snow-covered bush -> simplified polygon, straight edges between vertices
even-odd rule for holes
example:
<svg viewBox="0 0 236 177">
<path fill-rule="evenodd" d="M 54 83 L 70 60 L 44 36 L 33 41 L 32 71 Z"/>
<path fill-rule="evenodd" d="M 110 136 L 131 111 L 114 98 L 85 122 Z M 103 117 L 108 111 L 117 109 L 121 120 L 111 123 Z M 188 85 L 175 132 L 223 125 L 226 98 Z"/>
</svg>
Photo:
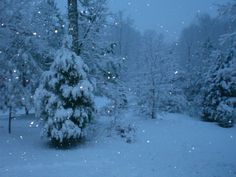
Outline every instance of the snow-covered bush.
<svg viewBox="0 0 236 177">
<path fill-rule="evenodd" d="M 164 92 L 163 95 L 161 95 L 159 99 L 158 108 L 162 111 L 164 111 L 174 113 L 183 113 L 185 110 L 187 105 L 186 96 L 185 98 L 184 94 L 180 93 L 177 91 L 172 91 L 174 92 L 169 91 L 168 93 Z"/>
<path fill-rule="evenodd" d="M 234 123 L 234 118 L 236 115 L 235 116 L 236 99 L 234 98 L 235 99 L 230 99 L 222 101 L 217 108 L 217 111 L 216 116 L 218 119 L 219 125 L 222 127 L 233 127 Z"/>
<path fill-rule="evenodd" d="M 51 67 L 49 71 L 45 72 L 40 87 L 37 89 L 35 97 L 36 109 L 36 115 L 43 120 L 43 135 L 49 138 L 52 142 L 62 144 L 67 144 L 80 139 L 83 134 L 83 130 L 93 117 L 94 108 L 93 95 L 93 87 L 87 77 L 88 68 L 78 56 L 67 48 L 62 48 L 57 52 L 56 58 Z"/>
<path fill-rule="evenodd" d="M 129 124 L 130 125 L 118 125 L 116 126 L 116 130 L 118 134 L 120 137 L 125 139 L 126 143 L 133 143 L 135 140 L 135 127 Z"/>
</svg>

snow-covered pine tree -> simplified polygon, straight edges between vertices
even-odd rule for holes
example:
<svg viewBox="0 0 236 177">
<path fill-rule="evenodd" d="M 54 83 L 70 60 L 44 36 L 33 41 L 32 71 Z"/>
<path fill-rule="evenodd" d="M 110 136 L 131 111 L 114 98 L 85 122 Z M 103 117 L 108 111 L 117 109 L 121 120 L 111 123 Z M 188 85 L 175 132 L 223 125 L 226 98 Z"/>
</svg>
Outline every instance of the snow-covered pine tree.
<svg viewBox="0 0 236 177">
<path fill-rule="evenodd" d="M 88 67 L 83 63 L 82 59 L 69 49 L 66 47 L 64 47 L 58 51 L 55 59 L 49 71 L 45 72 L 42 82 L 39 88 L 37 89 L 35 97 L 37 117 L 41 118 L 43 121 L 43 134 L 50 140 L 57 145 L 69 145 L 73 142 L 79 140 L 83 135 L 83 130 L 92 119 L 94 111 L 93 94 L 93 87 L 87 77 Z"/>
<path fill-rule="evenodd" d="M 232 127 L 234 122 L 235 106 L 236 100 L 235 102 L 236 94 L 236 81 L 235 60 L 235 56 L 234 51 L 231 50 L 228 54 L 224 54 L 220 53 L 216 54 L 218 61 L 216 67 L 212 70 L 208 76 L 206 85 L 209 87 L 206 93 L 204 98 L 203 105 L 202 116 L 203 120 L 208 121 L 219 122 L 220 126 L 225 127 Z"/>
</svg>

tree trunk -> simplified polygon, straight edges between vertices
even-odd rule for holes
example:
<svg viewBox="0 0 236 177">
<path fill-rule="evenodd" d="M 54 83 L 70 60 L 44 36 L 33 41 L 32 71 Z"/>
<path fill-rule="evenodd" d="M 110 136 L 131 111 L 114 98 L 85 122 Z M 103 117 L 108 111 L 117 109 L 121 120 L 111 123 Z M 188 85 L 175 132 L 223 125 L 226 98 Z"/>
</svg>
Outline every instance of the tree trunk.
<svg viewBox="0 0 236 177">
<path fill-rule="evenodd" d="M 154 95 L 155 95 L 155 91 L 153 88 L 152 93 L 153 97 L 152 98 L 152 108 L 151 117 L 152 119 L 156 119 L 156 101 Z"/>
<path fill-rule="evenodd" d="M 9 118 L 8 131 L 10 135 L 11 133 L 11 129 L 12 115 L 12 106 L 10 106 L 9 109 Z"/>
<path fill-rule="evenodd" d="M 25 114 L 28 115 L 29 115 L 29 111 L 26 105 L 25 108 Z"/>
<path fill-rule="evenodd" d="M 155 82 L 153 77 L 152 80 L 152 87 L 154 88 L 151 89 L 152 95 L 152 108 L 151 117 L 152 119 L 156 119 L 156 99 L 155 86 Z"/>
<path fill-rule="evenodd" d="M 77 0 L 68 0 L 68 11 L 69 27 L 69 34 L 72 35 L 72 50 L 78 55 L 80 55 L 79 41 L 78 38 L 79 37 L 78 34 L 78 13 L 77 4 Z"/>
<path fill-rule="evenodd" d="M 123 28 L 122 30 L 123 27 L 123 23 L 122 25 L 123 21 L 123 15 L 121 11 L 119 13 L 119 39 L 118 43 L 119 47 L 119 55 L 122 56 L 123 55 L 122 46 L 122 38 Z"/>
</svg>

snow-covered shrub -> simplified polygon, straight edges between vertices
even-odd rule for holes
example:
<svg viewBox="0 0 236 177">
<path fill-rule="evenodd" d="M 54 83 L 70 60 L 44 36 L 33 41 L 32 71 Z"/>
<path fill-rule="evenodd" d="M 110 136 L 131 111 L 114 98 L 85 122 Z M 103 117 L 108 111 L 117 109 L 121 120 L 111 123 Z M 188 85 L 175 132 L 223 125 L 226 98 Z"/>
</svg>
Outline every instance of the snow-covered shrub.
<svg viewBox="0 0 236 177">
<path fill-rule="evenodd" d="M 57 52 L 56 58 L 51 67 L 49 71 L 44 74 L 40 87 L 37 89 L 35 97 L 36 108 L 36 112 L 37 116 L 43 120 L 43 134 L 47 137 L 53 142 L 61 144 L 67 144 L 73 141 L 79 140 L 83 134 L 83 130 L 93 117 L 94 108 L 93 95 L 93 87 L 87 77 L 88 68 L 78 56 L 74 53 L 68 49 L 63 48 Z"/>
<path fill-rule="evenodd" d="M 158 109 L 161 109 L 159 110 L 173 113 L 181 113 L 185 111 L 187 104 L 186 98 L 184 94 L 183 94 L 181 89 L 180 89 L 174 88 L 176 89 L 169 89 L 163 90 L 159 97 L 158 102 Z"/>
<path fill-rule="evenodd" d="M 126 143 L 133 143 L 135 140 L 135 128 L 129 124 L 129 125 L 126 126 L 122 125 L 118 125 L 116 126 L 116 130 L 118 134 L 120 137 L 125 139 Z"/>
<path fill-rule="evenodd" d="M 235 98 L 233 99 L 229 99 L 221 102 L 217 108 L 217 111 L 216 116 L 218 119 L 219 125 L 222 127 L 228 128 L 229 127 L 233 127 L 234 123 L 235 119 L 234 121 L 236 114 L 235 116 L 236 111 L 235 113 L 236 104 L 236 100 Z"/>
</svg>

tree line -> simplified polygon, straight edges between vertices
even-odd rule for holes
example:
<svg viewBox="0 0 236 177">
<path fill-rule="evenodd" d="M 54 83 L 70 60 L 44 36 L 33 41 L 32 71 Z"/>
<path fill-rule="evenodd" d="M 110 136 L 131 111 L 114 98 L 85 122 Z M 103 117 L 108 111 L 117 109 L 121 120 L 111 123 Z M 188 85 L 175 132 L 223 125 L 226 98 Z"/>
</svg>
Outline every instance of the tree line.
<svg viewBox="0 0 236 177">
<path fill-rule="evenodd" d="M 144 32 L 137 30 L 133 20 L 124 16 L 122 12 L 110 14 L 106 0 L 68 0 L 67 7 L 68 12 L 66 16 L 59 11 L 54 0 L 23 0 L 19 3 L 15 0 L 2 0 L 0 4 L 0 89 L 1 96 L 0 109 L 9 111 L 9 132 L 11 132 L 11 120 L 16 110 L 24 108 L 27 115 L 34 108 L 38 117 L 44 120 L 43 133 L 53 141 L 60 144 L 65 140 L 78 139 L 83 135 L 83 128 L 93 119 L 95 110 L 94 103 L 94 96 L 105 96 L 112 100 L 107 113 L 113 115 L 118 115 L 120 110 L 125 109 L 129 106 L 133 106 L 137 113 L 155 119 L 160 111 L 185 113 L 197 116 L 206 121 L 218 122 L 221 127 L 232 127 L 235 121 L 236 93 L 236 72 L 235 67 L 236 37 L 236 2 L 234 1 L 218 7 L 218 14 L 215 18 L 206 14 L 198 15 L 192 23 L 183 30 L 178 40 L 173 42 L 166 42 L 164 35 L 159 33 L 155 30 L 148 30 Z M 136 104 L 128 105 L 128 99 L 131 95 L 134 99 Z"/>
</svg>

